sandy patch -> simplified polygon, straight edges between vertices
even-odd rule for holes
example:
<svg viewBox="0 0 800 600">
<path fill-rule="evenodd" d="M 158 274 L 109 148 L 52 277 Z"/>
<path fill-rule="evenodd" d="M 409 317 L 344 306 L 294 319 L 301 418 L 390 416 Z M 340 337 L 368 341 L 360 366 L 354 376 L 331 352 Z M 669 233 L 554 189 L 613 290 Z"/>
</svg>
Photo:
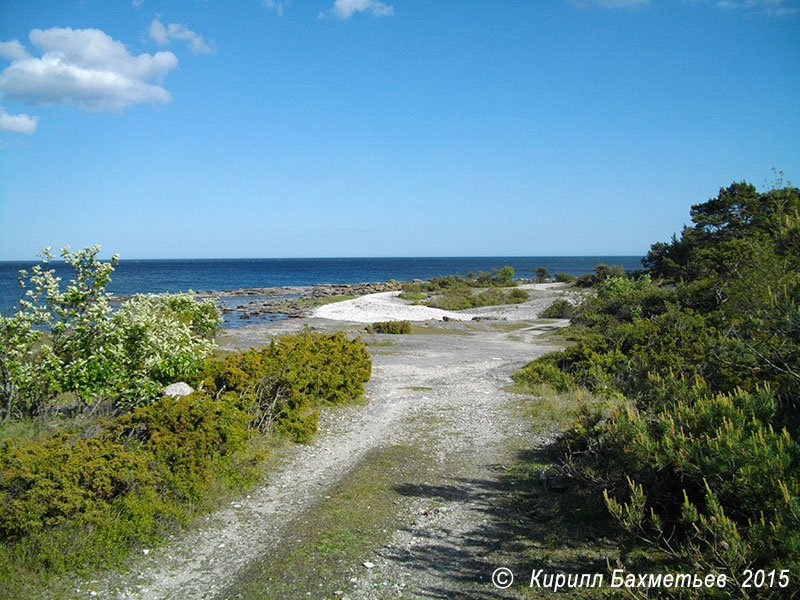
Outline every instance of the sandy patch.
<svg viewBox="0 0 800 600">
<path fill-rule="evenodd" d="M 560 283 L 526 284 L 518 287 L 530 291 L 530 300 L 519 304 L 483 307 L 461 311 L 450 311 L 412 304 L 408 301 L 399 298 L 400 292 L 386 292 L 371 294 L 354 299 L 325 305 L 314 310 L 310 316 L 318 318 L 359 323 L 373 323 L 381 321 L 395 321 L 402 320 L 415 321 L 442 320 L 446 317 L 451 320 L 468 321 L 478 317 L 516 321 L 533 320 L 556 299 L 575 292 Z"/>
<path fill-rule="evenodd" d="M 330 304 L 319 307 L 312 312 L 312 317 L 361 323 L 372 323 L 376 322 L 405 320 L 412 321 L 442 320 L 445 316 L 453 320 L 471 320 L 474 315 L 455 311 L 449 311 L 417 305 L 412 305 L 398 297 L 400 292 L 395 291 L 372 294 L 349 300 Z"/>
</svg>

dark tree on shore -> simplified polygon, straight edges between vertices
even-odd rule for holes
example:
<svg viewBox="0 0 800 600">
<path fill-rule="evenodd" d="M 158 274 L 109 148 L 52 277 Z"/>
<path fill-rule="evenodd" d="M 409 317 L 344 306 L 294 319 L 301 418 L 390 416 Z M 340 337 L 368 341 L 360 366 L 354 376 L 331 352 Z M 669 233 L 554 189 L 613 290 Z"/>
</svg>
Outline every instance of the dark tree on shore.
<svg viewBox="0 0 800 600">
<path fill-rule="evenodd" d="M 536 283 L 541 283 L 550 279 L 551 275 L 549 271 L 546 267 L 540 267 L 535 270 Z"/>
</svg>

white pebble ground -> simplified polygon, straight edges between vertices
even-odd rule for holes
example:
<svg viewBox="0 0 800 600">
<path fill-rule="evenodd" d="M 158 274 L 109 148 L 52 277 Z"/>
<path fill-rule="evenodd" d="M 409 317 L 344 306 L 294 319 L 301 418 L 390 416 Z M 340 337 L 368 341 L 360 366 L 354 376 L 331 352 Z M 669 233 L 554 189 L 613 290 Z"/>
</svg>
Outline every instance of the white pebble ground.
<svg viewBox="0 0 800 600">
<path fill-rule="evenodd" d="M 452 320 L 468 321 L 477 316 L 496 319 L 515 320 L 533 320 L 557 298 L 571 296 L 575 291 L 565 289 L 564 284 L 552 284 L 520 285 L 519 287 L 530 291 L 531 299 L 520 304 L 483 307 L 461 311 L 450 311 L 412 304 L 398 297 L 400 292 L 384 292 L 366 295 L 351 300 L 336 302 L 319 307 L 312 312 L 312 316 L 325 319 L 361 323 L 369 323 L 404 320 L 415 321 L 442 320 L 446 317 Z"/>
</svg>

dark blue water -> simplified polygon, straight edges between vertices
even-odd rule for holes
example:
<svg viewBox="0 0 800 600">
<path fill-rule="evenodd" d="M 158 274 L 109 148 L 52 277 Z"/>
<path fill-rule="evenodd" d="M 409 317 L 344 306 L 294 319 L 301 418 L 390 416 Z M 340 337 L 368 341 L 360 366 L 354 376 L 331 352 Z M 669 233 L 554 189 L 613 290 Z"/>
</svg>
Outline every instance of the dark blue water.
<svg viewBox="0 0 800 600">
<path fill-rule="evenodd" d="M 131 295 L 137 293 L 153 293 L 319 284 L 324 283 L 350 283 L 386 281 L 393 278 L 400 281 L 459 273 L 465 275 L 470 272 L 487 271 L 507 265 L 513 266 L 517 278 L 530 278 L 537 267 L 546 267 L 552 274 L 563 272 L 578 276 L 589 272 L 600 263 L 621 265 L 628 270 L 641 268 L 640 256 L 587 256 L 583 257 L 447 257 L 425 258 L 336 258 L 314 259 L 185 259 L 163 260 L 121 260 L 113 275 L 107 290 L 117 295 Z M 20 289 L 17 281 L 19 269 L 29 269 L 36 261 L 0 261 L 0 310 L 5 316 L 14 311 L 20 298 Z M 62 290 L 72 275 L 71 268 L 62 262 L 54 262 L 50 265 L 62 279 Z"/>
</svg>

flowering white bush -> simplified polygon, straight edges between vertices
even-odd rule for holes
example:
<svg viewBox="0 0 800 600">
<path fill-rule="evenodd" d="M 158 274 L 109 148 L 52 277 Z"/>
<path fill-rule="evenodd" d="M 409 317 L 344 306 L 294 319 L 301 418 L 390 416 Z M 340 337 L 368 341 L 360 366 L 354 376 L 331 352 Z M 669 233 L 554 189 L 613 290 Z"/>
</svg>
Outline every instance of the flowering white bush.
<svg viewBox="0 0 800 600">
<path fill-rule="evenodd" d="M 113 343 L 122 367 L 116 371 L 124 375 L 128 380 L 117 382 L 118 395 L 117 402 L 125 407 L 132 407 L 154 397 L 163 384 L 175 381 L 198 370 L 206 358 L 211 355 L 215 345 L 210 338 L 221 319 L 218 311 L 211 301 L 197 303 L 190 293 L 171 295 L 138 295 L 123 303 L 112 319 Z"/>
<path fill-rule="evenodd" d="M 193 373 L 213 351 L 213 331 L 222 320 L 213 302 L 195 302 L 191 294 L 137 296 L 126 302 L 114 313 L 105 290 L 118 259 L 116 255 L 108 263 L 97 260 L 100 247 L 94 246 L 73 253 L 65 246 L 60 256 L 73 267 L 75 275 L 63 292 L 54 270 L 45 268 L 54 257 L 47 247 L 40 253 L 44 264 L 34 266 L 29 273 L 20 271 L 20 283 L 24 291 L 18 311 L 12 317 L 0 317 L 0 398 L 4 419 L 26 414 L 40 414 L 55 406 L 58 394 L 66 393 L 85 409 L 92 410 L 109 400 L 122 410 L 152 401 L 163 384 Z"/>
</svg>

